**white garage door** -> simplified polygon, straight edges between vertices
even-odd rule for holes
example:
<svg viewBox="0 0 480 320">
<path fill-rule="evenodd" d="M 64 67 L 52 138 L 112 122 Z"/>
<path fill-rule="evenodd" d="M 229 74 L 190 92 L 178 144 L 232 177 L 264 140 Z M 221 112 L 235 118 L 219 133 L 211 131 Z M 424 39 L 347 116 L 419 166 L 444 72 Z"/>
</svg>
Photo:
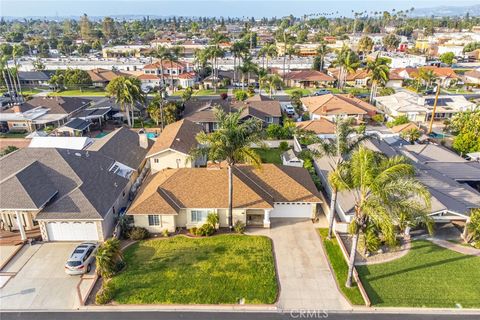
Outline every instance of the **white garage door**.
<svg viewBox="0 0 480 320">
<path fill-rule="evenodd" d="M 274 208 L 270 216 L 274 218 L 278 217 L 287 218 L 312 218 L 312 208 L 311 204 L 303 204 L 299 203 L 297 204 L 293 203 L 289 204 L 283 204 L 275 203 Z"/>
<path fill-rule="evenodd" d="M 98 240 L 98 234 L 97 230 L 96 223 L 92 222 L 48 222 L 47 227 L 48 237 L 50 241 L 75 241 L 94 240 Z"/>
</svg>

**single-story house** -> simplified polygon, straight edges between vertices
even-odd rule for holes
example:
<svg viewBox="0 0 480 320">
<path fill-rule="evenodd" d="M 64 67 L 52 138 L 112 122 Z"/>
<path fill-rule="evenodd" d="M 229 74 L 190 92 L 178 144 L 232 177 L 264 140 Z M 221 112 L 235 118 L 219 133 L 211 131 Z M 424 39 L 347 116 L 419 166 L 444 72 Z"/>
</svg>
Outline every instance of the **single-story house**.
<svg viewBox="0 0 480 320">
<path fill-rule="evenodd" d="M 87 71 L 92 81 L 93 86 L 105 88 L 110 82 L 118 77 L 123 76 L 127 76 L 127 74 L 115 70 L 111 70 L 100 68 L 96 68 Z"/>
<path fill-rule="evenodd" d="M 22 88 L 29 87 L 37 87 L 35 86 L 44 87 L 49 87 L 50 73 L 43 71 L 19 71 L 18 74 L 19 81 Z"/>
<path fill-rule="evenodd" d="M 332 86 L 336 79 L 335 78 L 320 71 L 314 70 L 300 70 L 298 71 L 291 71 L 285 75 L 285 84 L 290 87 L 310 88 L 313 87 L 325 87 Z"/>
<path fill-rule="evenodd" d="M 347 74 L 345 83 L 347 86 L 354 87 L 365 87 L 369 84 L 371 77 L 371 75 L 369 71 L 365 69 L 359 69 L 354 72 L 350 73 Z M 328 75 L 334 78 L 338 81 L 340 77 L 340 73 L 341 73 L 339 68 L 330 68 L 326 71 Z"/>
<path fill-rule="evenodd" d="M 480 85 L 480 69 L 476 69 L 478 70 L 473 70 L 465 72 L 464 77 L 464 81 L 467 85 L 468 84 Z"/>
<path fill-rule="evenodd" d="M 319 119 L 297 122 L 295 123 L 298 128 L 307 131 L 315 133 L 318 137 L 323 138 L 335 138 L 335 124 L 327 119 L 325 118 L 317 118 Z"/>
<path fill-rule="evenodd" d="M 2 192 L 0 199 L 0 216 L 6 227 L 13 231 L 18 231 L 24 241 L 26 238 L 25 230 L 40 229 L 43 241 L 103 241 L 111 235 L 119 213 L 128 201 L 132 184 L 136 182 L 138 176 L 143 169 L 145 162 L 144 158 L 153 142 L 149 142 L 146 137 L 125 128 L 121 128 L 94 142 L 84 150 L 77 150 L 54 148 L 27 148 L 18 150 L 0 158 L 0 188 Z"/>
<path fill-rule="evenodd" d="M 314 120 L 324 118 L 334 122 L 336 117 L 353 117 L 358 121 L 362 121 L 366 118 L 372 118 L 377 112 L 377 108 L 374 106 L 362 100 L 349 95 L 335 94 L 325 94 L 327 95 L 306 97 L 300 99 L 303 105 L 304 110 L 309 112 L 311 120 Z"/>
<path fill-rule="evenodd" d="M 204 161 L 192 161 L 190 157 L 190 151 L 198 146 L 196 135 L 203 131 L 203 127 L 200 125 L 186 119 L 181 120 L 166 126 L 151 148 L 146 157 L 150 163 L 151 172 L 154 173 L 169 168 L 181 168 L 185 167 L 189 168 L 205 164 Z"/>
<path fill-rule="evenodd" d="M 205 223 L 209 212 L 218 214 L 220 227 L 228 227 L 228 168 L 180 168 L 163 170 L 147 177 L 138 194 L 126 214 L 133 216 L 135 225 L 147 228 L 150 232 L 158 233 L 164 230 L 174 231 L 178 228 L 185 228 L 198 227 Z M 307 170 L 303 168 L 299 168 L 269 164 L 264 164 L 260 170 L 249 166 L 240 165 L 233 168 L 233 222 L 240 221 L 249 226 L 261 226 L 269 228 L 271 223 L 270 218 L 313 218 L 317 213 L 317 204 L 321 202 L 318 192 Z"/>
<path fill-rule="evenodd" d="M 80 118 L 72 118 L 72 119 L 60 127 L 56 129 L 56 132 L 61 135 L 64 135 L 74 137 L 80 137 L 87 133 L 90 129 L 91 122 L 84 120 Z"/>
</svg>

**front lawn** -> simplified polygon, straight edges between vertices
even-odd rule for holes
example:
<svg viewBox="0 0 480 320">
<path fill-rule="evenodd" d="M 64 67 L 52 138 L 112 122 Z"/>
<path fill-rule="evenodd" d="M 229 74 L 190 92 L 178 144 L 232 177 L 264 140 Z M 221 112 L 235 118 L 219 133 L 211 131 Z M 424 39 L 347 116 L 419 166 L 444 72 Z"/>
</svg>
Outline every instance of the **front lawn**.
<svg viewBox="0 0 480 320">
<path fill-rule="evenodd" d="M 323 228 L 321 229 L 317 229 L 322 239 L 323 246 L 325 250 L 327 257 L 334 272 L 337 284 L 344 295 L 353 305 L 366 305 L 359 289 L 356 284 L 351 288 L 347 288 L 345 285 L 347 277 L 348 271 L 348 265 L 344 257 L 336 238 L 328 239 L 328 229 Z"/>
<path fill-rule="evenodd" d="M 267 163 L 282 164 L 281 155 L 284 152 L 277 148 L 257 148 L 259 149 L 255 149 L 255 150 L 259 155 L 263 163 Z"/>
<path fill-rule="evenodd" d="M 48 94 L 50 96 L 105 96 L 106 92 L 102 89 L 84 89 L 82 90 L 66 90 L 57 92 L 53 92 Z"/>
<path fill-rule="evenodd" d="M 383 307 L 387 306 L 404 307 L 480 308 L 480 257 L 464 255 L 438 246 L 426 240 L 412 242 L 412 250 L 405 256 L 391 262 L 367 266 L 358 266 L 358 270 L 365 288 L 373 305 Z"/>
<path fill-rule="evenodd" d="M 215 95 L 219 95 L 223 93 L 227 93 L 228 89 L 220 88 L 218 88 L 216 93 L 214 89 L 208 89 L 198 90 L 193 92 L 193 96 L 204 96 Z"/>
<path fill-rule="evenodd" d="M 113 278 L 109 283 L 113 290 L 113 301 L 122 304 L 237 304 L 243 298 L 246 304 L 273 304 L 276 300 L 278 291 L 271 240 L 266 237 L 239 235 L 220 235 L 206 238 L 188 238 L 179 236 L 167 239 L 149 240 L 139 242 L 127 248 L 123 254 L 127 265 L 125 270 Z"/>
<path fill-rule="evenodd" d="M 307 96 L 311 94 L 315 91 L 315 89 L 311 89 L 295 87 L 287 87 L 289 88 L 284 88 L 284 92 L 289 95 L 291 95 L 296 91 L 301 91 L 303 96 Z"/>
</svg>

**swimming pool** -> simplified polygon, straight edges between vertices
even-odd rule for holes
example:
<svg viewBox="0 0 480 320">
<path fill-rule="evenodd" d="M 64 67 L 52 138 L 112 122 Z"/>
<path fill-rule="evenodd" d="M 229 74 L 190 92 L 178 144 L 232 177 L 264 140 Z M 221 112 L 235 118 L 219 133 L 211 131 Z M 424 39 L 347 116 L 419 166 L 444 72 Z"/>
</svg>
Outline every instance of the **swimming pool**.
<svg viewBox="0 0 480 320">
<path fill-rule="evenodd" d="M 156 135 L 155 133 L 146 133 L 148 139 L 150 139 L 155 140 L 157 136 Z"/>
</svg>

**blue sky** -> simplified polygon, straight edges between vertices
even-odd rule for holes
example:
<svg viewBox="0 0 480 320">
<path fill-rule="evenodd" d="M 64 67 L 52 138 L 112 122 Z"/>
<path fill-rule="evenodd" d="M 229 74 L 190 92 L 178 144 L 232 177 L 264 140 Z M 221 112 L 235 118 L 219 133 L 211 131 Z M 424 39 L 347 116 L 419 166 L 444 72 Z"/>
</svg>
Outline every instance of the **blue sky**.
<svg viewBox="0 0 480 320">
<path fill-rule="evenodd" d="M 166 16 L 170 15 L 185 16 L 235 16 L 240 17 L 244 16 L 267 17 L 275 16 L 279 17 L 291 14 L 298 16 L 309 13 L 324 12 L 334 12 L 338 11 L 340 15 L 351 15 L 351 10 L 364 10 L 371 11 L 390 10 L 394 8 L 398 10 L 406 9 L 411 7 L 420 8 L 440 6 L 458 6 L 479 4 L 479 1 L 463 0 L 457 1 L 435 0 L 379 0 L 375 1 L 349 0 L 265 0 L 261 1 L 245 0 L 222 0 L 218 1 L 184 0 L 169 1 L 159 0 L 131 0 L 127 1 L 121 0 L 79 0 L 75 1 L 67 0 L 0 0 L 0 15 L 5 16 L 14 16 L 18 17 L 27 16 L 78 16 L 85 13 L 91 16 L 120 15 L 128 14 L 149 15 L 159 15 Z"/>
</svg>

